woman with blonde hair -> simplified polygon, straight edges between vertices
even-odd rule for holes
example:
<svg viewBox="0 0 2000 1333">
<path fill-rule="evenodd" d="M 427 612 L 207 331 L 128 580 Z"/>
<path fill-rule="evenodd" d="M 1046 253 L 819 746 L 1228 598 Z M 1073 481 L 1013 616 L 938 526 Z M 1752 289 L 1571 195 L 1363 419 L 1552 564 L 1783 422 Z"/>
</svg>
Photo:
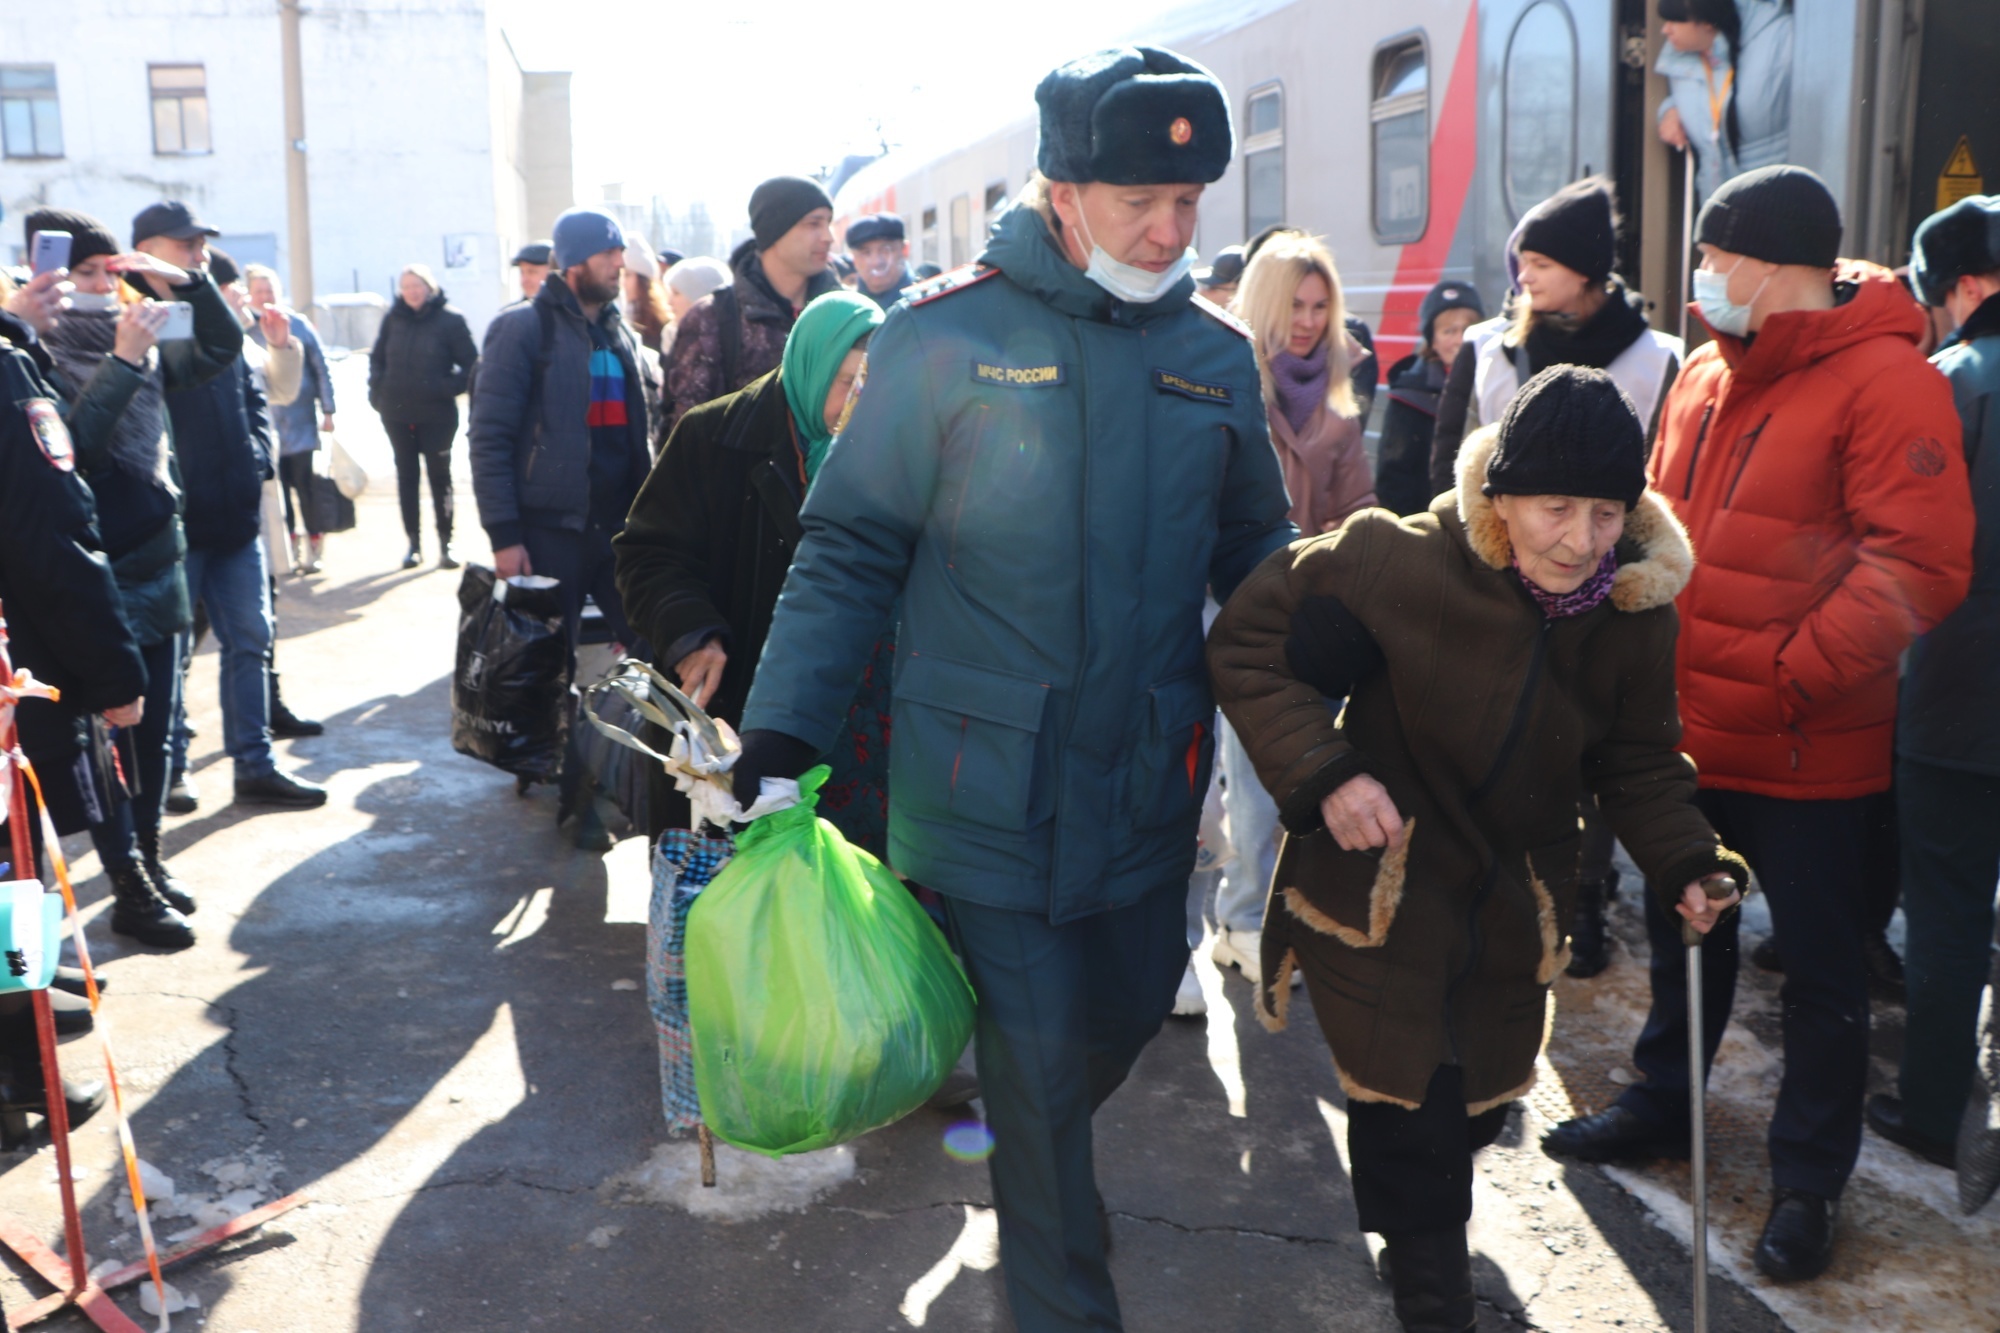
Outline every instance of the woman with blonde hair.
<svg viewBox="0 0 2000 1333">
<path fill-rule="evenodd" d="M 1257 250 L 1246 267 L 1232 310 L 1250 327 L 1258 356 L 1269 425 L 1292 502 L 1291 519 L 1308 536 L 1333 530 L 1351 514 L 1376 502 L 1362 439 L 1362 425 L 1349 374 L 1352 356 L 1346 335 L 1342 289 L 1330 251 L 1316 238 L 1285 230 L 1272 236 Z"/>
</svg>

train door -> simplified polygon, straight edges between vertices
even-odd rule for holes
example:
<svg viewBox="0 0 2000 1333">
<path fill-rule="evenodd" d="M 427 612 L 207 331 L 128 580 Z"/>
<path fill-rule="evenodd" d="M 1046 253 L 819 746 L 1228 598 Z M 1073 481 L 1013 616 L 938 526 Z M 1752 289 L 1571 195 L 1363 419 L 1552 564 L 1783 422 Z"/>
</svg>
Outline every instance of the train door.
<svg viewBox="0 0 2000 1333">
<path fill-rule="evenodd" d="M 1475 269 L 1481 290 L 1493 296 L 1507 287 L 1503 249 L 1517 221 L 1528 209 L 1569 182 L 1593 173 L 1616 173 L 1620 76 L 1618 16 L 1622 0 L 1481 0 L 1479 28 L 1480 102 Z"/>
</svg>

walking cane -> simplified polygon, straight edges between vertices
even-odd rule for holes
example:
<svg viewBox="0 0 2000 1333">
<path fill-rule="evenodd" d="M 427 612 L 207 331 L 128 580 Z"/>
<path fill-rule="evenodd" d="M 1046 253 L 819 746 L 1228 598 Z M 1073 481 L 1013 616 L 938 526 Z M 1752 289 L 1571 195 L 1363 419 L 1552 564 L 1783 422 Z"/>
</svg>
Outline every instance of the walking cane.
<svg viewBox="0 0 2000 1333">
<path fill-rule="evenodd" d="M 1705 1138 L 1705 1076 L 1702 984 L 1703 978 L 1702 945 L 1706 936 L 1684 920 L 1680 931 L 1685 948 L 1688 998 L 1691 1120 L 1690 1153 L 1692 1168 L 1693 1333 L 1707 1333 L 1707 1192 Z M 1705 896 L 1712 901 L 1725 901 L 1738 891 L 1734 878 L 1715 874 L 1700 881 Z"/>
</svg>

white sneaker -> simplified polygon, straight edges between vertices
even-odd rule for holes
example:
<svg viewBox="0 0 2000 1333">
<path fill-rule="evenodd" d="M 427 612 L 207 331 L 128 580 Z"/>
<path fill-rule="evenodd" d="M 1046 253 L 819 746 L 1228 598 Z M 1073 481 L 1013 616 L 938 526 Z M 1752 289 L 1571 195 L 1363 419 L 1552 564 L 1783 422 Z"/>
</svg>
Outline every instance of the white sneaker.
<svg viewBox="0 0 2000 1333">
<path fill-rule="evenodd" d="M 1175 998 L 1172 1015 L 1182 1017 L 1197 1017 L 1207 1014 L 1207 1004 L 1192 962 L 1186 968 Z"/>
<path fill-rule="evenodd" d="M 1261 930 L 1240 930 L 1224 928 L 1218 932 L 1210 956 L 1219 967 L 1235 966 L 1254 986 L 1261 986 Z M 1294 968 L 1290 982 L 1295 988 L 1302 983 L 1302 975 Z"/>
</svg>

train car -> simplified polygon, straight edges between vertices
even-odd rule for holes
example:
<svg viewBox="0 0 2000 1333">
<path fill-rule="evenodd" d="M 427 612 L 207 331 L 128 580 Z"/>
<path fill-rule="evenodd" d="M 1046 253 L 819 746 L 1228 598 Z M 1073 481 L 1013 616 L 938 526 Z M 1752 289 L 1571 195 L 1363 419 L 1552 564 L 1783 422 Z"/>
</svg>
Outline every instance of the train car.
<svg viewBox="0 0 2000 1333">
<path fill-rule="evenodd" d="M 1620 270 L 1651 299 L 1654 323 L 1672 332 L 1684 324 L 1689 183 L 1684 157 L 1658 139 L 1654 118 L 1667 86 L 1651 69 L 1663 39 L 1652 0 L 1404 0 L 1390 7 L 1344 0 L 1253 0 L 1170 11 L 1133 39 L 1168 46 L 1208 65 L 1230 90 L 1239 142 L 1235 161 L 1205 197 L 1197 245 L 1205 258 L 1280 221 L 1323 235 L 1335 252 L 1351 308 L 1375 328 L 1383 371 L 1415 344 L 1415 311 L 1424 292 L 1443 276 L 1473 281 L 1495 311 L 1506 289 L 1503 246 L 1522 212 L 1567 182 L 1599 171 L 1615 180 L 1624 217 Z M 2000 29 L 1992 20 L 1992 0 L 1802 0 L 1792 21 L 1791 160 L 1820 172 L 1841 202 L 1847 225 L 1844 254 L 1901 264 L 1915 223 L 1945 200 L 1984 188 L 1978 162 L 2000 160 Z M 986 231 L 1034 168 L 1035 122 L 1026 113 L 968 144 L 888 155 L 849 179 L 836 198 L 836 222 L 883 210 L 904 216 L 915 261 L 953 267 L 975 259 Z"/>
</svg>

